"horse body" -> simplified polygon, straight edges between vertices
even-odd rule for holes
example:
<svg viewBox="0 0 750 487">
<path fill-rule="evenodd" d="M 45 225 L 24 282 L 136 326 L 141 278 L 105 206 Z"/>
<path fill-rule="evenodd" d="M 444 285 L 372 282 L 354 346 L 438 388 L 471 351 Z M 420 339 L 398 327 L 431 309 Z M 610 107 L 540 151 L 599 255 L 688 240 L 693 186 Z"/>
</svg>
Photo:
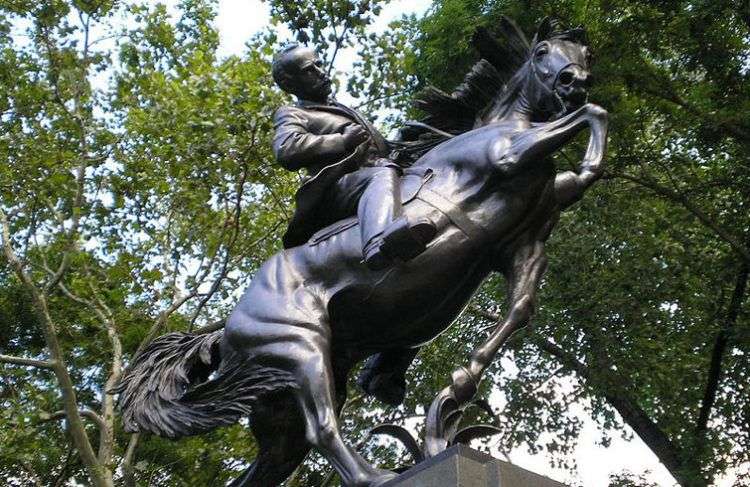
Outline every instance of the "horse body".
<svg viewBox="0 0 750 487">
<path fill-rule="evenodd" d="M 504 250 L 496 247 L 510 231 L 524 226 L 522 220 L 551 193 L 544 190 L 554 183 L 555 169 L 548 160 L 537 161 L 537 166 L 509 176 L 498 163 L 512 146 L 512 135 L 504 124 L 492 124 L 456 137 L 422 157 L 412 169 L 429 169 L 430 178 L 405 178 L 404 194 L 414 193 L 423 183 L 428 190 L 443 196 L 486 232 L 488 242 L 474 242 L 444 214 L 417 198 L 405 204 L 405 214 L 410 218 L 428 216 L 438 224 L 438 234 L 423 254 L 412 260 L 384 271 L 372 272 L 362 265 L 358 228 L 351 227 L 316 244 L 297 247 L 275 254 L 259 271 L 228 321 L 223 346 L 250 355 L 257 353 L 247 345 L 297 339 L 292 331 L 280 331 L 286 327 L 302 329 L 303 337 L 312 332 L 331 337 L 331 348 L 359 359 L 385 349 L 421 346 L 446 329 L 491 270 L 495 254 Z"/>
<path fill-rule="evenodd" d="M 533 123 L 534 107 L 553 104 L 565 92 L 580 97 L 573 84 L 586 74 L 583 47 L 561 37 L 537 42 L 520 73 L 512 104 L 493 111 L 504 115 L 498 120 L 484 120 L 478 128 L 449 139 L 421 157 L 403 179 L 404 212 L 409 219 L 430 217 L 439 231 L 422 255 L 383 271 L 370 271 L 362 262 L 359 228 L 349 224 L 304 245 L 277 253 L 262 266 L 227 321 L 225 330 L 204 337 L 173 333 L 155 341 L 133 363 L 120 388 L 126 430 L 146 430 L 171 437 L 199 433 L 247 415 L 260 448 L 253 465 L 231 485 L 238 487 L 279 485 L 304 458 L 310 448 L 316 448 L 330 461 L 348 487 L 376 487 L 393 478 L 395 474 L 374 468 L 342 440 L 337 417 L 345 401 L 347 376 L 355 364 L 370 355 L 413 350 L 435 338 L 451 324 L 487 275 L 500 270 L 508 280 L 509 316 L 476 352 L 441 397 L 453 396 L 454 403 L 466 400 L 503 341 L 530 318 L 536 288 L 545 267 L 544 243 L 560 211 L 577 199 L 600 176 L 606 133 L 606 111 L 588 103 L 548 123 Z M 587 126 L 591 129 L 590 143 L 578 173 L 570 171 L 557 174 L 549 156 Z M 446 445 L 433 437 L 428 448 L 434 453 Z M 555 87 L 561 72 L 569 74 L 560 93 Z M 542 76 L 558 66 L 556 78 Z M 397 360 L 405 369 L 414 352 L 404 360 Z"/>
</svg>

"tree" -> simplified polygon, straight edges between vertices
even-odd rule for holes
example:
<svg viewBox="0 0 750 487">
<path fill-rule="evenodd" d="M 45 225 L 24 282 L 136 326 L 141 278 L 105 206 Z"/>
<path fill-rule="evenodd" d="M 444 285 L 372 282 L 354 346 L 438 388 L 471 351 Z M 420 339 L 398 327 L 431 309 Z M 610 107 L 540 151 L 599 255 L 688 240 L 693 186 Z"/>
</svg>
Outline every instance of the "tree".
<svg viewBox="0 0 750 487">
<path fill-rule="evenodd" d="M 747 79 L 748 30 L 747 3 L 686 1 L 653 3 L 626 1 L 530 3 L 526 2 L 443 0 L 420 22 L 416 76 L 449 90 L 477 59 L 469 44 L 477 23 L 491 29 L 501 14 L 510 15 L 529 33 L 544 15 L 556 15 L 570 25 L 586 25 L 595 54 L 596 86 L 590 98 L 610 110 L 612 125 L 607 174 L 597 190 L 562 220 L 550 242 L 550 264 L 539 301 L 541 306 L 533 331 L 508 352 L 519 373 L 499 372 L 496 379 L 506 395 L 504 447 L 526 444 L 532 451 L 545 450 L 563 462 L 581 425 L 560 406 L 581 396 L 590 400 L 590 413 L 607 432 L 620 429 L 614 410 L 645 441 L 682 486 L 709 485 L 717 474 L 748 460 L 748 403 L 741 391 L 747 388 L 748 327 L 746 298 L 750 236 L 746 209 L 748 204 L 748 125 L 743 114 L 750 102 Z M 475 314 L 493 320 L 502 300 L 501 288 L 490 282 L 478 299 Z M 561 396 L 543 384 L 547 381 L 560 383 L 559 376 L 574 377 L 574 388 Z M 564 167 L 576 160 L 581 150 L 567 150 L 557 162 Z M 540 443 L 541 432 L 555 432 L 554 441 Z"/>
<path fill-rule="evenodd" d="M 16 485 L 112 484 L 209 485 L 233 477 L 254 454 L 253 438 L 242 425 L 174 443 L 151 436 L 128 435 L 120 430 L 107 389 L 148 340 L 167 331 L 216 329 L 259 263 L 276 249 L 297 179 L 275 167 L 270 151 L 270 113 L 287 99 L 273 88 L 268 69 L 275 35 L 253 40 L 245 58 L 216 58 L 215 1 L 184 0 L 176 21 L 160 6 L 123 7 L 113 2 L 1 2 L 0 41 L 0 202 L 3 252 L 0 258 L 0 474 Z M 372 113 L 391 108 L 391 121 L 420 115 L 407 107 L 410 97 L 428 82 L 450 91 L 477 58 L 469 43 L 477 24 L 492 29 L 502 13 L 513 17 L 528 34 L 545 14 L 554 14 L 570 25 L 586 24 L 594 51 L 596 84 L 591 97 L 613 115 L 607 178 L 561 221 L 549 244 L 550 266 L 539 301 L 541 307 L 532 329 L 513 341 L 482 390 L 501 389 L 506 398 L 497 420 L 503 452 L 520 445 L 547 453 L 555 464 L 575 468 L 571 453 L 582 423 L 567 407 L 581 400 L 601 427 L 603 444 L 627 422 L 684 486 L 703 486 L 731 467 L 750 460 L 750 402 L 747 398 L 750 332 L 746 294 L 750 241 L 748 214 L 748 44 L 750 24 L 747 1 L 640 2 L 629 0 L 514 2 L 502 0 L 439 0 L 424 18 L 401 18 L 380 35 L 370 31 L 384 1 L 286 2 L 268 1 L 276 22 L 290 26 L 298 40 L 318 45 L 332 65 L 343 49 L 357 48 L 360 58 L 343 85 Z M 488 281 L 454 329 L 422 351 L 409 375 L 409 393 L 403 406 L 393 409 L 353 392 L 344 412 L 346 431 L 373 461 L 389 468 L 406 462 L 404 451 L 367 439 L 367 430 L 377 422 L 418 420 L 433 397 L 499 315 L 504 297 L 499 279 Z M 334 485 L 327 466 L 313 456 L 287 485 Z M 583 138 L 555 162 L 566 168 L 582 154 Z M 614 474 L 612 485 L 644 484 L 643 478 Z"/>
<path fill-rule="evenodd" d="M 272 88 L 267 47 L 258 41 L 246 59 L 217 60 L 218 35 L 212 25 L 216 5 L 207 1 L 181 2 L 181 18 L 174 24 L 163 6 L 118 8 L 111 2 L 3 3 L 0 57 L 2 132 L 1 198 L 3 315 L 12 318 L 0 324 L 3 415 L 0 420 L 4 444 L 13 445 L 0 455 L 0 469 L 14 484 L 63 485 L 73 478 L 99 486 L 113 485 L 120 476 L 126 485 L 155 480 L 160 485 L 206 484 L 228 478 L 255 451 L 252 437 L 241 427 L 216 432 L 213 437 L 185 440 L 176 448 L 163 440 L 123 434 L 116 422 L 114 396 L 108 392 L 118 381 L 128 360 L 156 336 L 167 331 L 215 327 L 254 268 L 275 248 L 294 186 L 290 177 L 274 169 L 270 155 L 271 113 L 283 99 Z M 126 14 L 134 23 L 124 32 L 116 16 Z M 26 37 L 12 31 L 26 24 Z"/>
</svg>

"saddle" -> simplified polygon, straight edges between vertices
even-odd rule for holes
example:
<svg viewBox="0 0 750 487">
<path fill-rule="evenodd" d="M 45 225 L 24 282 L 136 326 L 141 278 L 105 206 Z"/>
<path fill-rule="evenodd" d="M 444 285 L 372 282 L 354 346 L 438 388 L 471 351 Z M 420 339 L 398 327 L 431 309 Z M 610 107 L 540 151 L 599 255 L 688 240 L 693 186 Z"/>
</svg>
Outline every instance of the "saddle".
<svg viewBox="0 0 750 487">
<path fill-rule="evenodd" d="M 486 230 L 469 219 L 457 205 L 438 193 L 431 190 L 428 185 L 433 175 L 433 169 L 425 167 L 410 167 L 404 169 L 401 179 L 401 201 L 403 206 L 416 199 L 426 203 L 442 213 L 474 242 L 479 245 L 489 240 Z M 354 215 L 331 224 L 316 232 L 306 243 L 310 246 L 315 246 L 348 229 L 358 225 L 358 217 Z"/>
</svg>

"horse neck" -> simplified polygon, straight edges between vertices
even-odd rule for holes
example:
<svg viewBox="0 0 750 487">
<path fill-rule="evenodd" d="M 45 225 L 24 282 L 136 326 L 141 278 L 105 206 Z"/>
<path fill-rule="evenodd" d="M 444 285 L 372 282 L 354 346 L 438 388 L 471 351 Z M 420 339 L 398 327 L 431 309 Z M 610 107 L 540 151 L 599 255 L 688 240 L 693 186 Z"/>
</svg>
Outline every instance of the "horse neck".
<svg viewBox="0 0 750 487">
<path fill-rule="evenodd" d="M 486 116 L 482 117 L 481 121 L 478 126 L 488 125 L 494 123 L 515 123 L 524 126 L 546 119 L 546 112 L 543 108 L 546 95 L 530 64 L 526 63 L 513 78 L 509 83 L 509 90 L 505 92 L 496 100 Z"/>
<path fill-rule="evenodd" d="M 502 123 L 520 123 L 523 125 L 529 125 L 531 122 L 533 113 L 533 109 L 528 98 L 524 93 L 525 88 L 508 108 L 502 116 L 497 119 L 497 122 Z"/>
</svg>

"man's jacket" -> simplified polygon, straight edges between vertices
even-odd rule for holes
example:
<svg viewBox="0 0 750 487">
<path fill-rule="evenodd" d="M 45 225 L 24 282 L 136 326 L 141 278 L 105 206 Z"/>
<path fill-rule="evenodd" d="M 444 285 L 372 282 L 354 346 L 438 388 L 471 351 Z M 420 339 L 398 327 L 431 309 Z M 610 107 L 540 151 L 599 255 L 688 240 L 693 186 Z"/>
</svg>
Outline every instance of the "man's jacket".
<svg viewBox="0 0 750 487">
<path fill-rule="evenodd" d="M 284 248 L 289 248 L 304 244 L 316 231 L 333 222 L 328 215 L 332 213 L 321 206 L 327 190 L 344 175 L 361 167 L 369 157 L 386 157 L 388 153 L 388 144 L 379 132 L 358 112 L 335 102 L 329 105 L 316 104 L 300 101 L 297 105 L 279 108 L 274 116 L 275 133 L 273 143 L 273 151 L 278 162 L 288 170 L 297 171 L 304 167 L 309 174 L 295 196 L 296 208 L 283 239 Z M 342 136 L 345 126 L 358 124 L 369 133 L 371 140 L 349 151 Z"/>
</svg>

